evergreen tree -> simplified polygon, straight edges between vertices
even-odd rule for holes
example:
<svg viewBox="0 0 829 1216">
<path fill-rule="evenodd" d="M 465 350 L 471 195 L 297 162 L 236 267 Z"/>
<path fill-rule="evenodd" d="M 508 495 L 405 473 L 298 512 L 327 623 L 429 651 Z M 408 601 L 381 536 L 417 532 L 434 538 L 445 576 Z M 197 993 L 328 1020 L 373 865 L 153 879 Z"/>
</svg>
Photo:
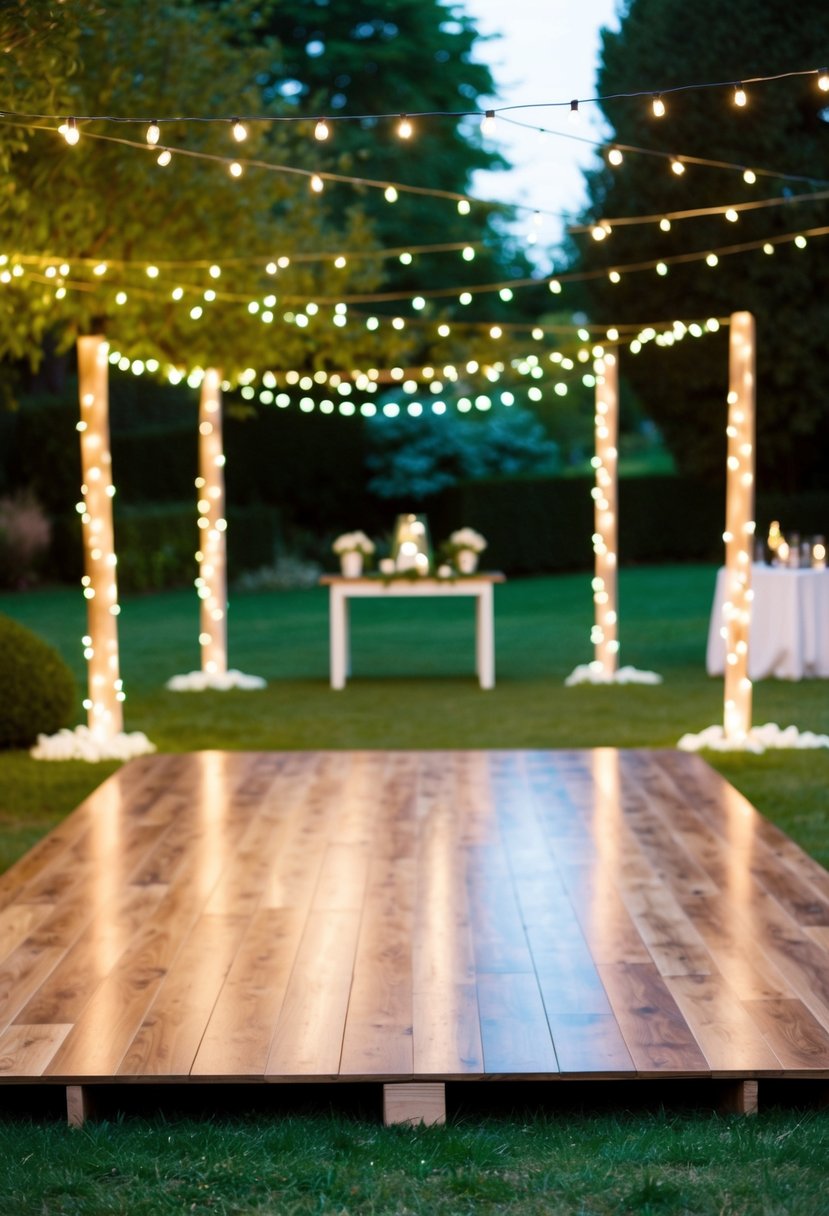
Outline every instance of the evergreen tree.
<svg viewBox="0 0 829 1216">
<path fill-rule="evenodd" d="M 818 89 L 815 74 L 746 86 L 747 105 L 733 103 L 734 85 L 669 94 L 670 88 L 691 83 L 750 81 L 751 77 L 823 66 L 815 59 L 829 43 L 829 9 L 819 0 L 806 0 L 795 6 L 780 0 L 756 0 L 750 9 L 709 0 L 627 0 L 618 32 L 605 31 L 597 91 L 603 96 L 664 89 L 667 115 L 655 119 L 647 97 L 606 101 L 602 107 L 617 142 L 669 153 L 731 162 L 742 168 L 773 170 L 825 181 L 829 176 L 829 96 Z M 603 274 L 584 284 L 583 290 L 592 319 L 609 323 L 719 316 L 747 308 L 757 316 L 758 484 L 765 490 L 823 485 L 829 448 L 829 425 L 823 364 L 829 305 L 824 287 L 829 263 L 827 240 L 814 239 L 803 250 L 788 242 L 769 255 L 758 251 L 720 258 L 715 269 L 702 262 L 671 267 L 668 274 L 630 273 L 613 286 Z M 744 182 L 742 172 L 688 164 L 681 177 L 670 171 L 670 160 L 628 153 L 617 169 L 604 164 L 589 175 L 590 218 L 650 215 L 706 206 L 721 208 L 714 216 L 674 222 L 666 233 L 655 224 L 615 228 L 602 243 L 575 237 L 574 266 L 593 270 L 768 238 L 825 223 L 824 200 L 743 212 L 736 224 L 722 218 L 726 205 L 776 195 L 807 194 L 818 186 L 758 175 L 755 184 Z M 636 358 L 623 354 L 623 369 L 646 411 L 660 424 L 681 470 L 715 479 L 722 476 L 728 341 L 724 331 L 701 344 L 687 339 L 666 351 L 647 345 Z"/>
</svg>

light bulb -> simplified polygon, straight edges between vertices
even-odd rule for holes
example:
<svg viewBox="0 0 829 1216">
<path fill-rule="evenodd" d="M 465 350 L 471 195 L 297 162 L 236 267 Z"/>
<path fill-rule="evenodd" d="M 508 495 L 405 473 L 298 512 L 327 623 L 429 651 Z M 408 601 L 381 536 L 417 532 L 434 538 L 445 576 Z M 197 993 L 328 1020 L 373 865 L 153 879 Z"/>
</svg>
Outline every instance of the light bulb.
<svg viewBox="0 0 829 1216">
<path fill-rule="evenodd" d="M 676 158 L 671 158 L 671 168 L 673 173 L 678 176 L 682 176 L 685 171 L 685 167 L 682 161 Z"/>
<path fill-rule="evenodd" d="M 666 108 L 661 94 L 654 94 L 652 101 L 652 111 L 654 116 L 660 118 L 664 116 L 666 112 Z"/>
<path fill-rule="evenodd" d="M 75 117 L 69 117 L 60 129 L 67 144 L 73 146 L 78 143 L 80 135 Z"/>
<path fill-rule="evenodd" d="M 398 200 L 398 193 L 396 189 L 392 184 L 386 187 L 384 192 L 384 196 L 387 202 L 392 203 Z"/>
<path fill-rule="evenodd" d="M 667 217 L 663 217 L 660 221 L 659 226 L 662 231 L 667 232 L 671 230 L 671 222 Z"/>
<path fill-rule="evenodd" d="M 724 213 L 726 220 L 733 223 L 738 221 L 739 215 L 737 211 L 733 208 L 728 208 Z"/>
<path fill-rule="evenodd" d="M 149 145 L 153 146 L 158 143 L 160 136 L 160 129 L 156 120 L 153 120 L 146 130 L 146 140 Z"/>
<path fill-rule="evenodd" d="M 755 184 L 757 179 L 755 172 L 751 169 L 745 169 L 743 173 L 743 179 L 746 184 Z"/>
<path fill-rule="evenodd" d="M 613 147 L 609 150 L 607 159 L 610 164 L 614 166 L 618 166 L 622 164 L 623 160 L 623 155 L 620 149 L 616 147 Z"/>
<path fill-rule="evenodd" d="M 310 180 L 310 187 L 313 192 L 320 193 L 324 190 L 324 183 L 322 178 L 317 174 L 313 174 Z"/>
<path fill-rule="evenodd" d="M 825 68 L 820 70 L 817 83 L 820 90 L 825 92 L 829 91 L 829 69 Z"/>
<path fill-rule="evenodd" d="M 315 138 L 319 141 L 323 141 L 329 138 L 330 133 L 330 129 L 325 119 L 320 119 L 316 124 L 314 132 Z"/>
<path fill-rule="evenodd" d="M 410 139 L 413 133 L 413 127 L 407 116 L 404 113 L 400 118 L 397 129 L 398 136 L 402 139 Z"/>
<path fill-rule="evenodd" d="M 747 96 L 742 84 L 737 84 L 735 87 L 733 100 L 735 105 L 739 107 L 744 107 L 747 103 Z"/>
<path fill-rule="evenodd" d="M 579 103 L 578 99 L 572 99 L 569 104 L 569 117 L 571 121 L 577 121 L 579 117 Z"/>
<path fill-rule="evenodd" d="M 165 167 L 170 163 L 172 156 L 170 150 L 165 148 L 161 150 L 157 158 L 157 162 L 161 167 Z"/>
<path fill-rule="evenodd" d="M 481 123 L 481 132 L 486 135 L 490 135 L 494 134 L 495 128 L 495 115 L 494 110 L 487 110 Z"/>
<path fill-rule="evenodd" d="M 247 129 L 243 123 L 237 118 L 232 119 L 232 130 L 233 138 L 238 142 L 242 142 L 246 139 L 248 134 Z"/>
<path fill-rule="evenodd" d="M 243 172 L 243 166 L 238 162 L 235 161 L 230 164 L 229 169 L 231 176 L 238 178 L 242 176 Z"/>
</svg>

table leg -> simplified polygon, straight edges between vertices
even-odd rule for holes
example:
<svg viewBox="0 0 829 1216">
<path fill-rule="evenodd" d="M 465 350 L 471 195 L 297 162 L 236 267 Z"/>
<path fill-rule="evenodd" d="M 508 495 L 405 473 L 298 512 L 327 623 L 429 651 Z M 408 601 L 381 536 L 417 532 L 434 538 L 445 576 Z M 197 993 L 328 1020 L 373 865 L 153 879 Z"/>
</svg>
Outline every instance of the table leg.
<svg viewBox="0 0 829 1216">
<path fill-rule="evenodd" d="M 329 602 L 330 652 L 330 681 L 332 689 L 339 690 L 345 688 L 348 661 L 347 610 L 346 600 L 341 588 L 331 584 Z"/>
<path fill-rule="evenodd" d="M 481 689 L 489 690 L 495 687 L 494 629 L 493 610 L 493 587 L 489 584 L 482 588 L 476 597 L 476 668 Z"/>
</svg>

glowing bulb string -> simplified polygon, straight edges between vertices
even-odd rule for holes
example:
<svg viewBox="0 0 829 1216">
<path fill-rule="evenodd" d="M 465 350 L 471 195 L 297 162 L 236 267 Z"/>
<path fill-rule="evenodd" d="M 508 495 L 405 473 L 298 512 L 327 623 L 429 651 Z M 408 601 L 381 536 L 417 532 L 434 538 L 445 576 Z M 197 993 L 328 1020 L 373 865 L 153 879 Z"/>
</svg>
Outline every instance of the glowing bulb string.
<svg viewBox="0 0 829 1216">
<path fill-rule="evenodd" d="M 271 305 L 253 297 L 253 293 L 214 291 L 209 303 L 219 302 L 255 305 L 255 309 L 294 305 L 343 306 L 350 304 L 375 304 L 408 301 L 412 308 L 415 300 L 445 300 L 454 298 L 463 304 L 470 303 L 474 296 L 547 286 L 552 293 L 559 294 L 563 285 L 616 275 L 616 281 L 626 274 L 655 270 L 664 274 L 668 266 L 708 261 L 713 268 L 718 258 L 762 249 L 766 254 L 775 247 L 793 243 L 799 246 L 810 238 L 818 238 L 829 234 L 829 226 L 801 230 L 729 245 L 669 255 L 632 263 L 611 263 L 602 268 L 578 271 L 567 271 L 538 278 L 527 278 L 490 283 L 438 288 L 425 288 L 418 292 L 357 293 L 334 296 L 285 294 L 275 297 Z M 119 292 L 126 297 L 130 293 L 146 298 L 169 300 L 169 291 L 154 290 L 144 285 L 82 282 L 62 275 L 58 278 L 28 272 L 27 280 L 60 288 L 95 292 L 104 287 L 111 292 Z M 205 286 L 179 285 L 174 289 L 182 294 L 174 298 L 197 297 L 205 302 Z M 15 281 L 7 267 L 0 272 L 0 285 Z M 407 317 L 405 326 L 417 322 L 417 317 Z"/>
<path fill-rule="evenodd" d="M 167 151 L 196 160 L 221 165 L 237 178 L 248 168 L 296 176 L 308 181 L 313 192 L 320 193 L 326 182 L 382 190 L 387 199 L 396 198 L 402 193 L 417 196 L 444 199 L 455 203 L 462 214 L 467 214 L 473 205 L 501 211 L 530 213 L 535 217 L 555 218 L 568 223 L 572 220 L 569 212 L 547 210 L 527 204 L 480 199 L 470 195 L 423 186 L 308 169 L 256 159 L 243 159 L 186 148 L 168 148 Z M 87 138 L 135 149 L 145 153 L 154 150 L 145 143 L 89 131 Z M 674 163 L 700 163 L 700 159 L 667 153 L 664 157 Z M 779 199 L 776 205 L 826 196 L 815 194 Z M 29 129 L 41 132 L 54 133 L 54 127 L 38 126 Z M 744 209 L 759 204 L 755 201 L 738 205 Z M 812 180 L 795 178 L 791 175 L 778 175 L 789 180 Z M 621 148 L 625 145 L 614 144 L 610 147 Z M 733 166 L 744 172 L 745 166 Z M 578 225 L 572 231 L 583 230 Z M 828 185 L 826 181 L 814 184 Z M 637 222 L 648 222 L 646 218 Z"/>
<path fill-rule="evenodd" d="M 762 168 L 744 163 L 731 162 L 697 156 L 675 151 L 664 151 L 637 145 L 628 144 L 618 141 L 596 140 L 570 132 L 559 131 L 504 117 L 503 122 L 516 127 L 552 137 L 574 141 L 594 148 L 607 155 L 616 150 L 620 153 L 648 156 L 670 163 L 672 159 L 678 159 L 686 165 L 715 168 L 744 174 L 749 171 L 760 177 L 767 177 L 784 181 L 796 182 L 821 188 L 829 186 L 829 179 Z"/>
<path fill-rule="evenodd" d="M 102 122 L 149 127 L 186 123 L 221 125 L 230 128 L 237 140 L 247 137 L 236 133 L 247 125 L 305 124 L 315 131 L 322 125 L 384 121 L 395 122 L 401 138 L 409 138 L 413 132 L 413 120 L 434 118 L 477 118 L 483 121 L 491 117 L 518 111 L 557 108 L 571 112 L 583 105 L 618 100 L 654 99 L 683 93 L 719 89 L 729 89 L 733 98 L 735 89 L 744 90 L 746 85 L 754 85 L 813 75 L 824 92 L 829 86 L 826 67 L 800 69 L 765 75 L 744 76 L 723 81 L 701 81 L 668 86 L 651 86 L 647 88 L 588 97 L 490 107 L 486 109 L 438 110 L 352 114 L 275 115 L 269 114 L 211 116 L 207 115 L 184 115 L 120 116 L 108 114 L 75 114 L 68 119 L 62 114 L 28 113 L 2 109 L 3 116 L 26 122 L 55 121 L 73 123 Z"/>
<path fill-rule="evenodd" d="M 648 215 L 624 216 L 611 218 L 603 217 L 597 222 L 611 228 L 659 223 L 663 220 L 675 221 L 714 215 L 726 216 L 727 211 L 739 213 L 809 202 L 824 201 L 829 199 L 829 190 L 807 194 L 788 196 L 776 196 L 764 199 L 662 212 Z M 593 231 L 596 226 L 595 222 L 584 224 L 574 224 L 567 227 L 570 234 L 580 234 Z"/>
<path fill-rule="evenodd" d="M 486 247 L 486 241 L 469 240 L 425 245 L 409 245 L 358 250 L 341 249 L 334 251 L 298 251 L 283 255 L 269 254 L 250 256 L 229 256 L 184 260 L 130 259 L 102 257 L 66 257 L 62 255 L 32 254 L 15 254 L 15 261 L 27 265 L 40 266 L 63 263 L 69 261 L 81 266 L 102 267 L 101 275 L 111 268 L 124 270 L 132 268 L 145 269 L 153 265 L 160 270 L 193 269 L 217 270 L 215 278 L 220 277 L 223 266 L 260 266 L 265 274 L 274 274 L 295 264 L 336 263 L 340 258 L 349 261 L 377 259 L 381 260 L 410 256 L 414 258 L 422 255 L 461 252 L 468 248 L 476 250 Z M 274 270 L 267 269 L 272 263 Z"/>
</svg>

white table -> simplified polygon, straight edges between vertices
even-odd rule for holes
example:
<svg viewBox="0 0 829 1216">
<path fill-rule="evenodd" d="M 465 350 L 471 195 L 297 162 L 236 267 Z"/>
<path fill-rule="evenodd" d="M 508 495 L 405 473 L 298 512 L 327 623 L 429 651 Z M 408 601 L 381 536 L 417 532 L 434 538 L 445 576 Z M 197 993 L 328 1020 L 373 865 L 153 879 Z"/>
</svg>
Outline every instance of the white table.
<svg viewBox="0 0 829 1216">
<path fill-rule="evenodd" d="M 829 677 L 829 570 L 791 569 L 754 564 L 751 573 L 751 585 L 754 592 L 748 654 L 748 676 L 753 680 L 773 677 L 796 680 L 806 677 Z M 709 675 L 719 675 L 724 671 L 725 646 L 721 631 L 723 626 L 722 609 L 725 596 L 725 570 L 721 568 L 718 573 L 708 636 L 706 667 Z"/>
<path fill-rule="evenodd" d="M 495 571 L 452 579 L 422 577 L 415 579 L 392 579 L 384 581 L 382 577 L 347 578 L 340 575 L 322 576 L 320 583 L 329 587 L 330 630 L 330 681 L 332 689 L 343 690 L 350 672 L 349 599 L 356 598 L 396 599 L 403 597 L 475 597 L 476 649 L 476 672 L 482 689 L 493 689 L 495 681 L 493 585 L 504 581 L 504 575 Z"/>
</svg>

